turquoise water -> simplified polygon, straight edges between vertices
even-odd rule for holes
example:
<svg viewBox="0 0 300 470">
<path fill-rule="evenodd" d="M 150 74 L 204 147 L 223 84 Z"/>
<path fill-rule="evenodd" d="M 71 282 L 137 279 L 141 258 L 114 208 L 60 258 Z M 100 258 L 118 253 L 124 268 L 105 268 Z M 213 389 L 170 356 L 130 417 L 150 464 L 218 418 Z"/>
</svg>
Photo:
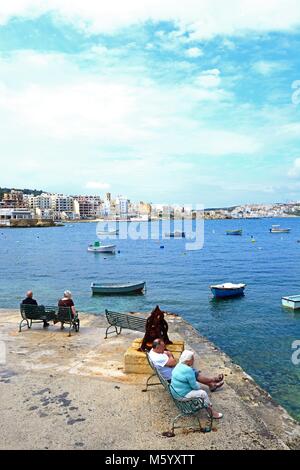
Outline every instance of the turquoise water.
<svg viewBox="0 0 300 470">
<path fill-rule="evenodd" d="M 157 303 L 164 309 L 179 313 L 228 354 L 262 385 L 273 397 L 300 420 L 300 366 L 294 366 L 291 361 L 292 350 L 291 345 L 294 340 L 300 340 L 300 315 L 283 309 L 280 298 L 284 295 L 300 294 L 300 246 L 297 242 L 300 237 L 300 219 L 270 220 L 259 220 L 223 221 L 205 221 L 205 242 L 203 250 L 185 253 L 185 241 L 177 239 L 159 241 L 153 240 L 117 240 L 119 253 L 114 255 L 87 253 L 87 245 L 95 240 L 96 224 L 83 223 L 54 228 L 40 229 L 7 229 L 0 231 L 0 257 L 1 261 L 0 288 L 0 307 L 16 308 L 27 289 L 32 289 L 38 301 L 45 304 L 55 304 L 65 288 L 72 290 L 77 309 L 102 314 L 105 308 L 124 311 L 151 310 Z M 92 297 L 90 287 L 91 281 L 127 281 L 144 280 L 148 282 L 146 295 L 123 297 Z M 216 302 L 212 300 L 208 286 L 218 282 L 247 282 L 246 294 L 243 298 Z M 291 234 L 269 234 L 270 225 L 277 223 L 292 229 Z M 226 236 L 224 231 L 242 227 L 245 234 L 241 237 Z M 257 243 L 251 243 L 251 234 L 255 237 Z"/>
</svg>

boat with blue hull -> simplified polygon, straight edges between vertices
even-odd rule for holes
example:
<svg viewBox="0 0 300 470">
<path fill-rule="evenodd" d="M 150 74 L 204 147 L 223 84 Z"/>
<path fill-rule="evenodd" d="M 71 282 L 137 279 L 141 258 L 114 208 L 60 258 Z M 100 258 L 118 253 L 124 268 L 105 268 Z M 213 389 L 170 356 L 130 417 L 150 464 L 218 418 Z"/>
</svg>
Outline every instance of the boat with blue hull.
<svg viewBox="0 0 300 470">
<path fill-rule="evenodd" d="M 113 283 L 97 283 L 93 282 L 91 285 L 92 292 L 93 294 L 108 295 L 124 295 L 137 294 L 142 293 L 145 288 L 146 282 L 130 283 L 122 283 L 117 284 Z"/>
<path fill-rule="evenodd" d="M 287 228 L 281 228 L 281 226 L 279 225 L 272 225 L 271 230 L 270 228 L 270 233 L 277 234 L 290 233 L 291 231 L 291 229 Z"/>
<path fill-rule="evenodd" d="M 230 298 L 243 296 L 246 285 L 247 284 L 239 284 L 225 283 L 223 284 L 210 286 L 213 296 L 217 299 Z"/>
</svg>

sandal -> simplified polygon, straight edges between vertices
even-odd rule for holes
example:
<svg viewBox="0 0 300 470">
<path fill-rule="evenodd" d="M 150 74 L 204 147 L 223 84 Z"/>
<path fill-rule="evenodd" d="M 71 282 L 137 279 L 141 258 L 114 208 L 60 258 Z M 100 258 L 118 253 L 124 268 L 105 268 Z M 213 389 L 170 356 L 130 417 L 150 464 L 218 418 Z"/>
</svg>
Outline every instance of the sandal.
<svg viewBox="0 0 300 470">
<path fill-rule="evenodd" d="M 214 381 L 216 382 L 220 382 L 224 380 L 224 374 L 219 374 L 215 379 Z"/>
<path fill-rule="evenodd" d="M 218 419 L 216 420 L 223 418 L 223 414 L 221 413 L 217 413 L 216 416 L 213 416 L 213 419 Z"/>
<path fill-rule="evenodd" d="M 224 381 L 222 381 L 217 383 L 216 382 L 215 386 L 214 386 L 210 388 L 210 392 L 214 392 L 218 389 L 222 387 L 224 385 Z"/>
</svg>

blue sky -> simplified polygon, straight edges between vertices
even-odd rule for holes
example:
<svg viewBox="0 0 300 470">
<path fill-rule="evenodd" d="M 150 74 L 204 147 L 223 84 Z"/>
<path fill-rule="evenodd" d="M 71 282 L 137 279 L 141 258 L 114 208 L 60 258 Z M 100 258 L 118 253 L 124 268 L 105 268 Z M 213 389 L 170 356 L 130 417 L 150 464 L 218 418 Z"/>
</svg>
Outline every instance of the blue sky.
<svg viewBox="0 0 300 470">
<path fill-rule="evenodd" d="M 175 0 L 126 0 L 97 1 L 89 0 L 11 0 L 8 5 L 0 5 L 0 186 L 30 187 L 72 194 L 84 193 L 101 194 L 107 191 L 125 195 L 134 200 L 146 200 L 155 203 L 170 203 L 203 204 L 207 207 L 232 205 L 240 203 L 300 200 L 300 12 L 298 0 L 226 0 L 187 0 L 179 6 Z"/>
</svg>

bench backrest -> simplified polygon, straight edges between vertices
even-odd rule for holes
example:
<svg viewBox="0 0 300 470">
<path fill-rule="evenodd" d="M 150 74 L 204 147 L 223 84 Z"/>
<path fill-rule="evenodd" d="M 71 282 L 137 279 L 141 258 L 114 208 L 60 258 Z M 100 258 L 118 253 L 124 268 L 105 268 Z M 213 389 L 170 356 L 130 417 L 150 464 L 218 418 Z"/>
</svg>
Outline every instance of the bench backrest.
<svg viewBox="0 0 300 470">
<path fill-rule="evenodd" d="M 20 310 L 21 314 L 24 319 L 35 320 L 41 319 L 42 317 L 46 317 L 46 313 L 45 308 L 43 305 L 38 306 L 38 305 L 25 304 L 21 304 L 20 306 Z"/>
<path fill-rule="evenodd" d="M 169 393 L 172 399 L 179 411 L 185 415 L 192 415 L 196 413 L 200 410 L 205 407 L 204 402 L 201 398 L 185 399 L 176 393 L 172 386 L 163 376 L 159 370 L 153 363 L 150 358 L 149 353 L 146 352 L 146 356 L 149 364 L 151 368 L 155 371 L 160 381 L 163 386 Z"/>
<path fill-rule="evenodd" d="M 32 320 L 47 320 L 45 321 L 53 320 L 56 318 L 57 312 L 57 307 L 40 305 L 24 304 L 20 304 L 20 309 L 21 315 L 23 319 Z"/>
<path fill-rule="evenodd" d="M 109 324 L 113 326 L 117 326 L 126 329 L 132 329 L 130 330 L 145 332 L 146 319 L 137 317 L 133 315 L 117 312 L 105 310 L 106 317 Z"/>
<path fill-rule="evenodd" d="M 68 322 L 72 321 L 72 312 L 71 307 L 65 307 L 59 306 L 57 312 L 57 320 L 63 322 Z"/>
</svg>

